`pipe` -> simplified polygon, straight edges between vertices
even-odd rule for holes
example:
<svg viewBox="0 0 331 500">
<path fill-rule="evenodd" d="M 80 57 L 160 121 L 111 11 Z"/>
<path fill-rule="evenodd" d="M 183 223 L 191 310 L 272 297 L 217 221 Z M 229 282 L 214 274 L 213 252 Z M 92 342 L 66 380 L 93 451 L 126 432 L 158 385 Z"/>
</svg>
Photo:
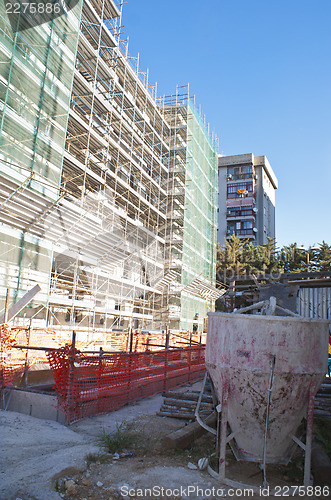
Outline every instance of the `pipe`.
<svg viewBox="0 0 331 500">
<path fill-rule="evenodd" d="M 217 435 L 217 431 L 203 422 L 199 415 L 199 411 L 202 399 L 203 394 L 205 389 L 206 379 L 207 381 L 208 372 L 206 372 L 205 375 L 197 404 L 195 411 L 195 416 L 197 421 L 200 425 L 202 427 L 209 432 L 215 435 L 216 436 Z"/>
<path fill-rule="evenodd" d="M 267 435 L 268 431 L 269 419 L 271 399 L 271 395 L 273 387 L 274 374 L 276 358 L 275 355 L 270 355 L 270 369 L 269 384 L 268 391 L 267 406 L 266 413 L 265 430 L 264 437 L 263 460 L 263 486 L 266 488 L 268 485 L 266 477 L 266 467 L 267 445 Z"/>
</svg>

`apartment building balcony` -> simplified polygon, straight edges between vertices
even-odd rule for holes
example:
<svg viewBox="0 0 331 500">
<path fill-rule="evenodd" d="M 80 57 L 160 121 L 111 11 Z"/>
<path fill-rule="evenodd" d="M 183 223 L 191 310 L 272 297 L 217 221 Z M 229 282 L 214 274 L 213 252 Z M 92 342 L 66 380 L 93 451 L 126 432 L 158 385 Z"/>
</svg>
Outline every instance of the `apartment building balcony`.
<svg viewBox="0 0 331 500">
<path fill-rule="evenodd" d="M 248 189 L 247 187 L 240 187 L 237 188 L 232 185 L 231 187 L 232 188 L 227 190 L 227 200 L 238 199 L 247 199 L 252 198 L 250 199 L 255 199 L 255 192 L 249 185 Z M 241 186 L 241 183 L 237 185 Z"/>
<path fill-rule="evenodd" d="M 239 208 L 233 207 L 235 208 L 229 209 L 227 210 L 226 215 L 227 220 L 232 220 L 234 221 L 238 219 L 250 220 L 254 220 L 255 222 L 256 217 L 257 209 L 254 207 L 247 209 L 243 207 L 237 207 Z"/>
<path fill-rule="evenodd" d="M 256 237 L 257 228 L 253 228 L 251 229 L 243 229 L 227 230 L 226 238 L 229 239 L 231 238 L 232 234 L 235 234 L 236 237 L 241 238 L 248 238 L 255 241 Z"/>
<path fill-rule="evenodd" d="M 230 199 L 228 197 L 226 201 L 226 206 L 227 210 L 231 209 L 232 208 L 240 208 L 245 206 L 249 206 L 252 210 L 255 206 L 256 202 L 255 197 L 255 193 L 250 193 L 244 197 L 238 197 Z"/>
<path fill-rule="evenodd" d="M 227 181 L 237 181 L 257 179 L 257 177 L 255 174 L 255 170 L 253 165 L 251 162 L 239 165 L 231 165 L 227 166 Z"/>
<path fill-rule="evenodd" d="M 231 181 L 252 180 L 257 180 L 257 175 L 252 173 L 249 173 L 231 174 L 227 175 L 227 181 Z"/>
</svg>

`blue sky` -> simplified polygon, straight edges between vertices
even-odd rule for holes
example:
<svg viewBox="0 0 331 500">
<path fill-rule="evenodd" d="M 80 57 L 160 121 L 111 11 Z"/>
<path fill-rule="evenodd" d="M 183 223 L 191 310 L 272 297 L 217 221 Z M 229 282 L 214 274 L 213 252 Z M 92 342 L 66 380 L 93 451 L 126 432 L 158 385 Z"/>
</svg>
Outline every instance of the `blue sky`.
<svg viewBox="0 0 331 500">
<path fill-rule="evenodd" d="M 135 56 L 140 51 L 140 65 L 143 71 L 149 68 L 150 81 L 158 83 L 158 95 L 169 94 L 175 90 L 176 85 L 190 84 L 190 93 L 196 95 L 196 103 L 200 104 L 210 126 L 218 135 L 220 142 L 220 152 L 226 155 L 248 153 L 267 156 L 279 181 L 279 188 L 276 194 L 276 232 L 278 247 L 295 241 L 306 246 L 320 243 L 323 239 L 331 245 L 331 108 L 331 69 L 330 60 L 331 38 L 331 0 L 325 0 L 211 0 L 204 2 L 196 0 L 128 0 L 123 9 L 123 30 L 129 37 L 129 52 Z"/>
</svg>

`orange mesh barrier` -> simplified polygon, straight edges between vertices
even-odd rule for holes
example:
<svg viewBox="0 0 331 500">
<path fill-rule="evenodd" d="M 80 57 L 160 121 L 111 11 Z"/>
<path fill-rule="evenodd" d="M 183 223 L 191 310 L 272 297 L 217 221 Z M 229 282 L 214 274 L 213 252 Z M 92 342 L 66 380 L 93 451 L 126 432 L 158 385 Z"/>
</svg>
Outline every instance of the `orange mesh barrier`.
<svg viewBox="0 0 331 500">
<path fill-rule="evenodd" d="M 58 408 L 65 413 L 67 424 L 72 423 L 88 416 L 106 413 L 119 408 L 128 403 L 186 383 L 198 380 L 205 373 L 204 355 L 205 351 L 204 347 L 191 347 L 180 349 L 115 354 L 98 356 L 84 355 L 76 349 L 69 346 L 65 346 L 55 351 L 47 351 L 47 356 L 55 381 L 54 387 L 58 396 Z"/>
<path fill-rule="evenodd" d="M 13 384 L 14 380 L 23 374 L 25 367 L 15 358 L 16 353 L 16 349 L 12 349 L 13 345 L 17 344 L 16 335 L 14 335 L 18 332 L 13 332 L 11 328 L 4 324 L 0 325 L 0 388 L 10 386 Z"/>
<path fill-rule="evenodd" d="M 45 348 L 58 348 L 63 347 L 71 341 L 73 331 L 69 330 L 58 331 L 47 328 L 2 325 L 0 331 L 1 339 L 3 332 L 6 338 L 10 337 L 16 345 L 25 346 L 35 346 Z M 76 348 L 82 351 L 94 351 L 97 353 L 101 347 L 106 351 L 116 352 L 125 351 L 129 351 L 130 343 L 130 336 L 128 331 L 124 332 L 112 331 L 92 334 L 87 331 L 78 331 L 76 339 Z M 36 350 L 11 349 L 9 344 L 3 344 L 1 351 L 3 354 L 3 359 L 11 358 L 11 362 L 15 361 L 15 363 L 25 365 L 27 360 L 30 367 L 36 364 L 41 369 L 47 369 L 48 361 L 44 351 Z M 157 351 L 165 347 L 166 337 L 165 332 L 151 333 L 143 331 L 134 331 L 132 341 L 132 350 L 136 352 L 148 351 Z M 200 343 L 205 344 L 205 335 L 200 336 L 200 334 L 186 332 L 176 333 L 169 333 L 169 346 L 176 347 L 188 347 L 191 338 L 192 345 L 196 345 Z"/>
</svg>

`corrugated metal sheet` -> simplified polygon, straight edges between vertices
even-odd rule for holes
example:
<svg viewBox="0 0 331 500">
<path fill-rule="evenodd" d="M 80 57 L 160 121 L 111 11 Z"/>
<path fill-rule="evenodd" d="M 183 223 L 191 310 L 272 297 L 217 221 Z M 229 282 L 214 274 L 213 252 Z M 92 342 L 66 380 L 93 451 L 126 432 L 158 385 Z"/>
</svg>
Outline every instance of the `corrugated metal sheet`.
<svg viewBox="0 0 331 500">
<path fill-rule="evenodd" d="M 309 288 L 300 288 L 297 300 L 297 313 L 305 317 L 324 319 L 331 319 L 331 287 L 314 287 Z"/>
</svg>

